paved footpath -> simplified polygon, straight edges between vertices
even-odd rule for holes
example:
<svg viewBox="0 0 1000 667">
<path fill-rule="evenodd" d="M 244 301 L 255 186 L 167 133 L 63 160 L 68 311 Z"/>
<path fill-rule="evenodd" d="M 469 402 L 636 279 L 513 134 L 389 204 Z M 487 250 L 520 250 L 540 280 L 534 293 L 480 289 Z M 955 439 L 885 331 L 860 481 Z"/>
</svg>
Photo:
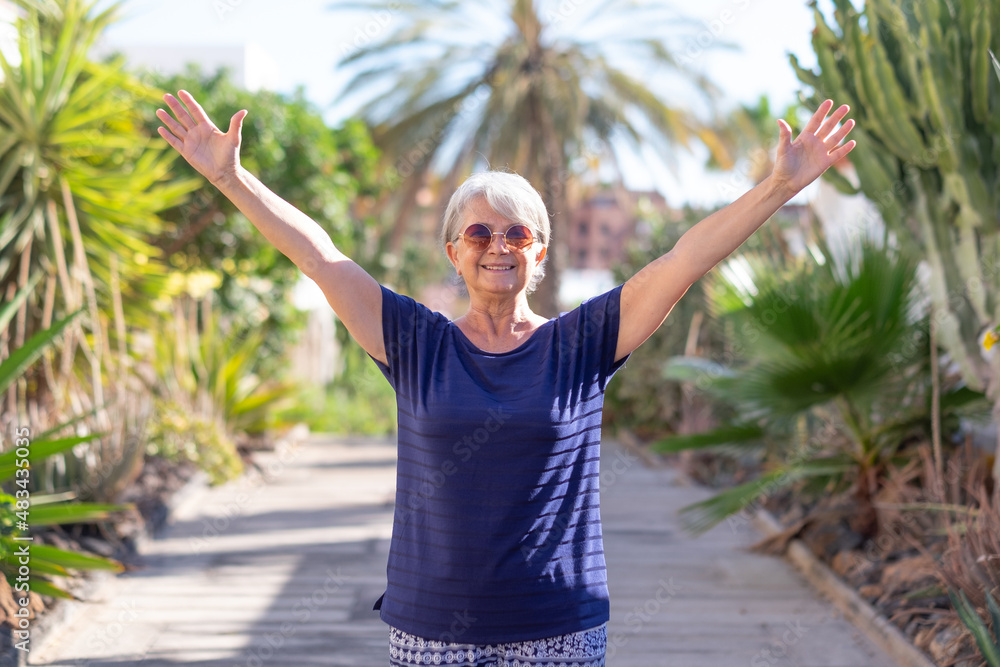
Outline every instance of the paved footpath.
<svg viewBox="0 0 1000 667">
<path fill-rule="evenodd" d="M 370 607 L 383 590 L 394 490 L 395 450 L 391 441 L 313 436 L 301 443 L 260 457 L 263 473 L 194 494 L 177 508 L 175 521 L 160 538 L 146 543 L 143 568 L 111 580 L 88 604 L 76 605 L 69 625 L 30 652 L 30 665 L 107 667 L 120 665 L 229 667 L 302 666 L 380 667 L 387 664 L 387 629 Z M 760 538 L 749 526 L 723 526 L 695 539 L 679 529 L 676 508 L 708 496 L 705 490 L 682 483 L 672 470 L 646 468 L 636 456 L 610 442 L 602 454 L 602 508 L 612 604 L 608 667 L 889 667 L 894 664 L 821 600 L 783 560 L 746 553 L 741 548 Z"/>
</svg>

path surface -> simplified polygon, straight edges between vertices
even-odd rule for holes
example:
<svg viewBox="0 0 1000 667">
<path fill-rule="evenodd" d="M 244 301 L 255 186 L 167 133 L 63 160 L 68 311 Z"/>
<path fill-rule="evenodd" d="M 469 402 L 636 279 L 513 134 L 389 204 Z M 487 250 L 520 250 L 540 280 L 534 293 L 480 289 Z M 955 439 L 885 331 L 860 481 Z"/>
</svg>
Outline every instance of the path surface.
<svg viewBox="0 0 1000 667">
<path fill-rule="evenodd" d="M 384 589 L 394 484 L 395 449 L 389 441 L 314 436 L 298 445 L 260 457 L 264 474 L 195 494 L 177 508 L 175 521 L 162 537 L 146 544 L 144 568 L 119 577 L 101 589 L 98 598 L 77 607 L 69 626 L 30 652 L 30 665 L 107 667 L 120 665 L 232 667 L 301 666 L 381 667 L 387 663 L 387 629 L 370 607 Z M 722 526 L 695 540 L 677 526 L 676 508 L 708 496 L 704 490 L 680 483 L 672 470 L 648 469 L 629 451 L 608 443 L 602 455 L 602 508 L 612 604 L 608 667 L 890 667 L 894 664 L 812 592 L 791 566 L 779 559 L 749 554 L 740 549 L 758 538 L 749 526 Z"/>
</svg>

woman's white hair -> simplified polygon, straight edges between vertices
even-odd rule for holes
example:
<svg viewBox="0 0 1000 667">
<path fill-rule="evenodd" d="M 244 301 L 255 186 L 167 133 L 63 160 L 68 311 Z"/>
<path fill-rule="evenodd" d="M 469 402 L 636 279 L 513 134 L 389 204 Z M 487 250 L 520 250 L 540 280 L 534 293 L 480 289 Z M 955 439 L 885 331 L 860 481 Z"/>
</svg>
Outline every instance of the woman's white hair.
<svg viewBox="0 0 1000 667">
<path fill-rule="evenodd" d="M 441 234 L 442 246 L 446 247 L 449 242 L 455 242 L 461 230 L 465 211 L 472 202 L 480 197 L 485 199 L 490 208 L 503 217 L 529 227 L 542 245 L 547 247 L 550 241 L 551 225 L 542 198 L 526 179 L 515 173 L 496 171 L 486 171 L 471 175 L 454 193 L 450 199 L 444 217 Z M 544 276 L 544 261 L 534 269 L 528 289 L 529 293 L 533 291 Z"/>
</svg>

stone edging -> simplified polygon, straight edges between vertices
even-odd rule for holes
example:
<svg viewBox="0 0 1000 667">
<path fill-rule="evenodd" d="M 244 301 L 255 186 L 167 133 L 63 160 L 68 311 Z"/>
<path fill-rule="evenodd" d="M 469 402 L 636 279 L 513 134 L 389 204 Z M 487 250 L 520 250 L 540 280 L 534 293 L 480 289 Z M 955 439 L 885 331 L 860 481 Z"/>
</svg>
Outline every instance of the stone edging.
<svg viewBox="0 0 1000 667">
<path fill-rule="evenodd" d="M 87 608 L 87 600 L 99 594 L 116 575 L 106 571 L 93 571 L 81 580 L 81 588 L 76 593 L 82 600 L 59 600 L 40 617 L 32 622 L 30 648 L 39 651 L 51 638 L 56 636 Z M 165 502 L 166 510 L 158 522 L 147 527 L 135 538 L 135 550 L 140 553 L 143 547 L 169 525 L 180 508 L 196 501 L 208 488 L 208 475 L 199 470 Z M 10 628 L 0 626 L 0 667 L 27 667 L 29 653 L 14 648 L 9 636 Z M 303 423 L 291 428 L 286 436 L 277 440 L 274 447 L 284 446 L 290 442 L 298 442 L 309 436 L 309 430 Z"/>
<path fill-rule="evenodd" d="M 786 556 L 806 578 L 814 588 L 830 599 L 841 613 L 870 639 L 884 650 L 902 667 L 935 667 L 934 663 L 908 639 L 906 635 L 873 607 L 822 562 L 814 554 L 801 540 L 793 539 L 788 544 Z M 760 508 L 752 519 L 753 526 L 768 537 L 782 532 L 782 526 L 766 509 Z"/>
</svg>

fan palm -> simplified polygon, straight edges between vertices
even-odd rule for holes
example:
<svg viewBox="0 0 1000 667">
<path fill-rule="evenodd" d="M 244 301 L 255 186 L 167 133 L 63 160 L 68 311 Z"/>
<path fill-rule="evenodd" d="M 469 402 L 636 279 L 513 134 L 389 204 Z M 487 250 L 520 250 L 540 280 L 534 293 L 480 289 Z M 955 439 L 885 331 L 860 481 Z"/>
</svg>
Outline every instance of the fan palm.
<svg viewBox="0 0 1000 667">
<path fill-rule="evenodd" d="M 450 192 L 459 178 L 483 159 L 498 168 L 508 168 L 525 176 L 541 192 L 557 233 L 567 207 L 565 185 L 575 159 L 613 153 L 610 141 L 619 138 L 638 150 L 646 141 L 666 157 L 672 145 L 687 145 L 697 137 L 720 155 L 724 153 L 715 137 L 690 111 L 673 105 L 647 88 L 648 75 L 666 72 L 681 75 L 702 94 L 711 90 L 710 83 L 687 68 L 666 45 L 664 37 L 683 23 L 660 4 L 607 0 L 584 7 L 546 0 L 478 0 L 474 2 L 433 1 L 401 2 L 386 26 L 397 26 L 380 42 L 350 48 L 342 62 L 359 68 L 346 90 L 369 96 L 359 113 L 372 125 L 374 139 L 401 178 L 399 209 L 386 249 L 397 252 L 418 193 L 432 168 L 444 175 L 442 193 Z M 539 310 L 555 314 L 558 264 L 551 264 L 539 292 Z M 384 4 L 373 0 L 338 4 L 339 9 L 377 10 Z M 559 251 L 548 260 L 558 262 Z"/>
<path fill-rule="evenodd" d="M 684 509 L 690 526 L 700 531 L 778 490 L 809 478 L 816 488 L 854 488 L 858 509 L 853 521 L 858 532 L 871 534 L 878 528 L 872 502 L 882 470 L 908 436 L 930 433 L 928 351 L 917 299 L 915 262 L 866 240 L 858 249 L 838 258 L 823 247 L 822 261 L 795 268 L 780 276 L 765 263 L 744 262 L 745 281 L 725 280 L 716 283 L 715 302 L 736 319 L 738 356 L 749 361 L 736 369 L 700 359 L 674 358 L 667 366 L 668 377 L 696 382 L 736 409 L 737 419 L 711 432 L 667 438 L 653 446 L 662 452 L 727 445 L 770 445 L 777 463 L 760 478 Z M 983 396 L 964 389 L 942 396 L 942 414 L 953 417 L 957 409 Z"/>
</svg>

